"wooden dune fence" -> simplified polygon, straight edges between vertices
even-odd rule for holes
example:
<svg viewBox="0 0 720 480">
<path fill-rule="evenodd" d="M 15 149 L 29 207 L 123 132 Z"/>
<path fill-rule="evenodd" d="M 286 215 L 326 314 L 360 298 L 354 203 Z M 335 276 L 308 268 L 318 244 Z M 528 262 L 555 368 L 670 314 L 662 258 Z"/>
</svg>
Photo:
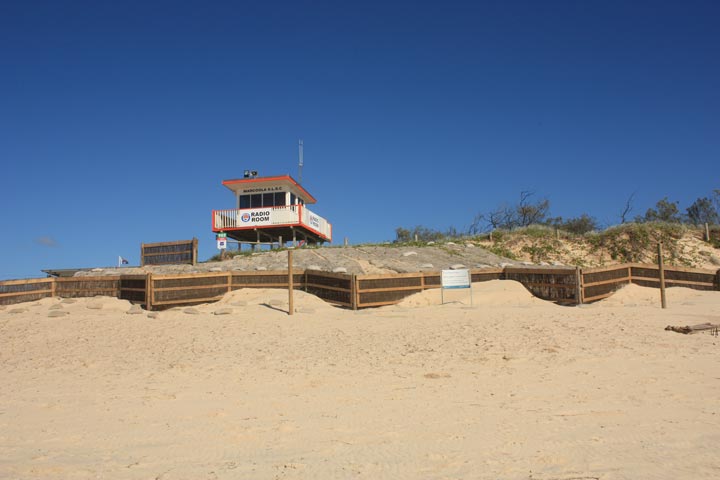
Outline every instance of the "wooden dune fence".
<svg viewBox="0 0 720 480">
<path fill-rule="evenodd" d="M 266 272 L 226 272 L 174 275 L 157 275 L 149 274 L 147 282 L 148 286 L 146 309 L 161 309 L 178 306 L 212 302 L 216 301 L 223 297 L 226 293 L 243 288 L 288 288 L 288 272 L 272 271 Z M 302 287 L 303 283 L 304 271 L 293 271 L 293 282 L 296 288 Z"/>
<path fill-rule="evenodd" d="M 7 305 L 50 297 L 87 297 L 99 295 L 111 296 L 146 305 L 147 310 L 159 309 L 217 301 L 228 292 L 244 288 L 289 288 L 287 271 L 247 272 L 232 271 L 175 275 L 129 275 L 96 277 L 90 276 L 2 281 L 0 285 L 0 305 Z M 518 281 L 537 297 L 561 304 L 573 305 L 592 302 L 606 298 L 623 285 L 631 283 L 649 287 L 660 287 L 658 266 L 638 264 L 626 264 L 608 267 L 585 269 L 574 268 L 512 267 L 493 269 L 471 270 L 472 283 L 498 279 Z M 307 270 L 294 270 L 293 283 L 295 289 L 306 291 L 332 304 L 355 309 L 395 304 L 412 294 L 441 287 L 441 272 L 376 275 L 354 275 Z M 675 267 L 669 267 L 664 270 L 666 287 L 679 286 L 703 290 L 720 290 L 720 271 Z"/>
<path fill-rule="evenodd" d="M 371 275 L 358 275 L 354 277 L 351 308 L 364 308 L 395 304 L 410 295 L 429 289 L 441 288 L 441 272 L 420 272 L 418 273 Z M 503 268 L 496 269 L 471 270 L 471 276 L 472 282 L 478 282 L 503 278 Z"/>
<path fill-rule="evenodd" d="M 522 267 L 505 267 L 503 279 L 519 281 L 536 297 L 562 304 L 582 304 L 581 270 L 574 268 L 544 268 Z"/>
<path fill-rule="evenodd" d="M 101 296 L 110 296 L 128 300 L 137 303 L 146 303 L 146 275 L 125 275 L 121 276 L 91 276 L 69 277 L 52 277 L 40 279 L 13 280 L 0 282 L 0 305 L 7 305 L 38 300 L 51 297 L 71 298 Z"/>
<path fill-rule="evenodd" d="M 597 301 L 608 297 L 623 285 L 631 283 L 647 287 L 660 288 L 660 276 L 659 267 L 655 265 L 635 264 L 625 264 L 616 266 L 587 269 L 582 269 L 582 290 L 583 294 L 580 303 Z M 680 267 L 665 267 L 664 271 L 665 283 L 667 287 L 677 286 L 701 290 L 720 290 L 720 270 L 715 272 L 710 270 Z"/>
<path fill-rule="evenodd" d="M 198 241 L 196 237 L 191 240 L 182 240 L 178 241 L 141 244 L 141 266 L 150 265 L 191 264 L 196 265 L 198 257 Z"/>
</svg>

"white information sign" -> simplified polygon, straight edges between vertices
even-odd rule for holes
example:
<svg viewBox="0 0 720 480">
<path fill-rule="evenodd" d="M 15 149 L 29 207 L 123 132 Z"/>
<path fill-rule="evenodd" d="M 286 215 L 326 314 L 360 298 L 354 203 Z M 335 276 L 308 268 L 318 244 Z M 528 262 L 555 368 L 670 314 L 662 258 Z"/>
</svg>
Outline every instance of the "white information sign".
<svg viewBox="0 0 720 480">
<path fill-rule="evenodd" d="M 460 270 L 442 270 L 441 279 L 442 288 L 471 288 L 470 274 L 469 270 L 465 269 Z"/>
<path fill-rule="evenodd" d="M 444 305 L 444 289 L 456 289 L 469 288 L 470 290 L 471 306 L 472 304 L 472 299 L 471 276 L 470 271 L 466 269 L 461 269 L 457 270 L 441 270 L 441 301 Z"/>
<path fill-rule="evenodd" d="M 227 239 L 225 238 L 217 238 L 217 248 L 222 250 L 227 248 Z"/>
</svg>

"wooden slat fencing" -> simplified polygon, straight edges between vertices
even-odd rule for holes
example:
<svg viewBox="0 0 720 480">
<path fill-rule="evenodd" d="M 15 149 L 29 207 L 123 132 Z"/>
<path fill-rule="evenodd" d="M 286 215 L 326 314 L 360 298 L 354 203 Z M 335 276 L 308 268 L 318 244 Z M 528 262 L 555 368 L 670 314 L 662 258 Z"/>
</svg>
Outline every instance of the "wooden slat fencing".
<svg viewBox="0 0 720 480">
<path fill-rule="evenodd" d="M 218 301 L 227 292 L 243 288 L 289 288 L 287 271 L 238 272 L 232 271 L 176 275 L 129 275 L 96 277 L 90 276 L 0 281 L 0 305 L 7 305 L 50 297 L 87 297 L 99 295 L 111 296 L 143 304 L 150 310 Z M 608 267 L 584 269 L 535 267 L 511 267 L 470 271 L 473 283 L 498 279 L 514 280 L 520 282 L 535 296 L 561 304 L 576 304 L 593 302 L 609 297 L 619 288 L 629 283 L 659 288 L 659 271 L 657 265 L 627 264 Z M 293 270 L 293 284 L 295 289 L 302 289 L 330 303 L 354 309 L 391 305 L 399 302 L 407 296 L 429 289 L 440 288 L 441 272 L 427 272 L 381 275 L 354 275 L 308 270 Z M 667 287 L 678 286 L 703 290 L 720 290 L 720 270 L 716 271 L 678 267 L 665 268 L 665 279 Z"/>
<path fill-rule="evenodd" d="M 355 287 L 352 293 L 352 308 L 365 308 L 396 304 L 408 296 L 429 289 L 441 288 L 441 272 L 419 272 L 417 273 L 373 275 L 355 275 Z M 503 278 L 503 268 L 496 269 L 471 270 L 471 282 L 479 282 Z"/>
<path fill-rule="evenodd" d="M 655 265 L 635 264 L 625 264 L 616 266 L 588 269 L 582 269 L 583 302 L 590 302 L 607 298 L 624 285 L 631 283 L 646 287 L 659 288 L 660 282 L 659 267 Z M 666 267 L 664 271 L 665 275 L 665 283 L 667 287 L 678 286 L 701 290 L 720 290 L 720 269 L 717 273 L 709 270 L 680 267 Z"/>
<path fill-rule="evenodd" d="M 631 265 L 616 265 L 616 266 L 582 269 L 582 278 L 581 276 L 583 296 L 581 300 L 584 304 L 600 300 L 608 297 L 621 287 L 632 282 Z"/>
<path fill-rule="evenodd" d="M 198 257 L 198 241 L 196 237 L 191 240 L 182 240 L 178 241 L 141 244 L 141 266 L 150 265 L 187 264 L 196 265 Z"/>
<path fill-rule="evenodd" d="M 55 282 L 55 278 L 44 278 L 42 279 L 8 280 L 0 282 L 0 305 L 8 305 L 25 302 L 40 300 L 40 299 L 54 296 Z"/>
<path fill-rule="evenodd" d="M 240 272 L 201 273 L 180 275 L 148 275 L 147 283 L 149 286 L 147 294 L 146 308 L 155 310 L 187 305 L 193 305 L 217 301 L 227 293 L 244 288 L 288 288 L 288 271 Z M 349 279 L 342 279 L 336 274 L 317 272 L 310 273 L 300 270 L 293 270 L 293 288 L 297 290 L 310 289 L 312 293 L 329 302 L 345 305 L 344 297 L 337 295 L 344 290 L 341 286 L 333 286 L 333 283 L 337 285 L 343 280 L 348 284 L 347 296 L 349 300 Z M 307 281 L 309 276 L 312 283 Z"/>
<path fill-rule="evenodd" d="M 678 267 L 666 268 L 664 270 L 665 283 L 667 287 L 678 286 L 702 290 L 717 290 L 718 273 L 701 269 Z M 660 284 L 658 267 L 638 264 L 631 265 L 632 279 L 632 283 L 649 287 L 659 288 Z"/>
</svg>

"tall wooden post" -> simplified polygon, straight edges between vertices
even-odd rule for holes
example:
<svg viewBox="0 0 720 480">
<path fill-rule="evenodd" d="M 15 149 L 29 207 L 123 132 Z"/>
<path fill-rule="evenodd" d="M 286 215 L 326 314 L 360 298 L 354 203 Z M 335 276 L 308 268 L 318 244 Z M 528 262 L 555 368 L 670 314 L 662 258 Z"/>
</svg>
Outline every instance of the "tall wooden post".
<svg viewBox="0 0 720 480">
<path fill-rule="evenodd" d="M 293 251 L 288 249 L 288 277 L 289 311 L 289 315 L 293 315 L 294 311 L 293 286 Z"/>
<path fill-rule="evenodd" d="M 198 239 L 195 237 L 193 237 L 192 244 L 192 264 L 194 267 L 197 263 L 198 259 Z"/>
<path fill-rule="evenodd" d="M 705 224 L 705 240 L 706 242 L 710 242 L 710 237 L 709 226 L 707 222 Z"/>
<path fill-rule="evenodd" d="M 658 242 L 658 258 L 659 274 L 661 297 L 661 305 L 664 310 L 667 306 L 666 301 L 664 266 L 663 255 L 662 242 Z"/>
<path fill-rule="evenodd" d="M 153 307 L 153 277 L 152 273 L 146 273 L 146 285 L 145 298 L 146 310 L 151 311 Z"/>
<path fill-rule="evenodd" d="M 579 305 L 583 304 L 583 298 L 582 275 L 582 271 L 578 265 L 576 268 L 576 304 Z"/>
<path fill-rule="evenodd" d="M 350 278 L 350 298 L 351 306 L 352 310 L 358 310 L 357 291 L 357 279 L 356 274 L 352 274 Z"/>
</svg>

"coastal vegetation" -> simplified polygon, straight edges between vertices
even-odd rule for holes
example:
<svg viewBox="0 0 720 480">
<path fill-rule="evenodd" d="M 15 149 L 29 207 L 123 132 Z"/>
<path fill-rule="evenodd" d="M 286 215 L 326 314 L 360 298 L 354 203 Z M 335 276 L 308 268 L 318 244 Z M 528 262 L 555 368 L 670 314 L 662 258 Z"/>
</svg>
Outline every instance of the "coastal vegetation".
<svg viewBox="0 0 720 480">
<path fill-rule="evenodd" d="M 492 210 L 478 214 L 469 227 L 462 232 L 452 226 L 444 231 L 422 226 L 396 228 L 395 244 L 454 241 L 473 242 L 495 254 L 511 259 L 543 263 L 551 262 L 582 266 L 600 265 L 629 262 L 655 262 L 657 255 L 657 243 L 662 242 L 667 260 L 676 265 L 694 266 L 720 263 L 719 254 L 711 251 L 720 247 L 720 190 L 715 190 L 710 196 L 700 197 L 683 211 L 678 202 L 663 198 L 645 212 L 628 221 L 633 210 L 634 194 L 628 198 L 619 216 L 621 223 L 602 227 L 595 217 L 585 213 L 577 217 L 566 218 L 550 215 L 550 201 L 545 198 L 536 199 L 534 192 L 522 191 L 516 204 L 502 204 Z"/>
</svg>

